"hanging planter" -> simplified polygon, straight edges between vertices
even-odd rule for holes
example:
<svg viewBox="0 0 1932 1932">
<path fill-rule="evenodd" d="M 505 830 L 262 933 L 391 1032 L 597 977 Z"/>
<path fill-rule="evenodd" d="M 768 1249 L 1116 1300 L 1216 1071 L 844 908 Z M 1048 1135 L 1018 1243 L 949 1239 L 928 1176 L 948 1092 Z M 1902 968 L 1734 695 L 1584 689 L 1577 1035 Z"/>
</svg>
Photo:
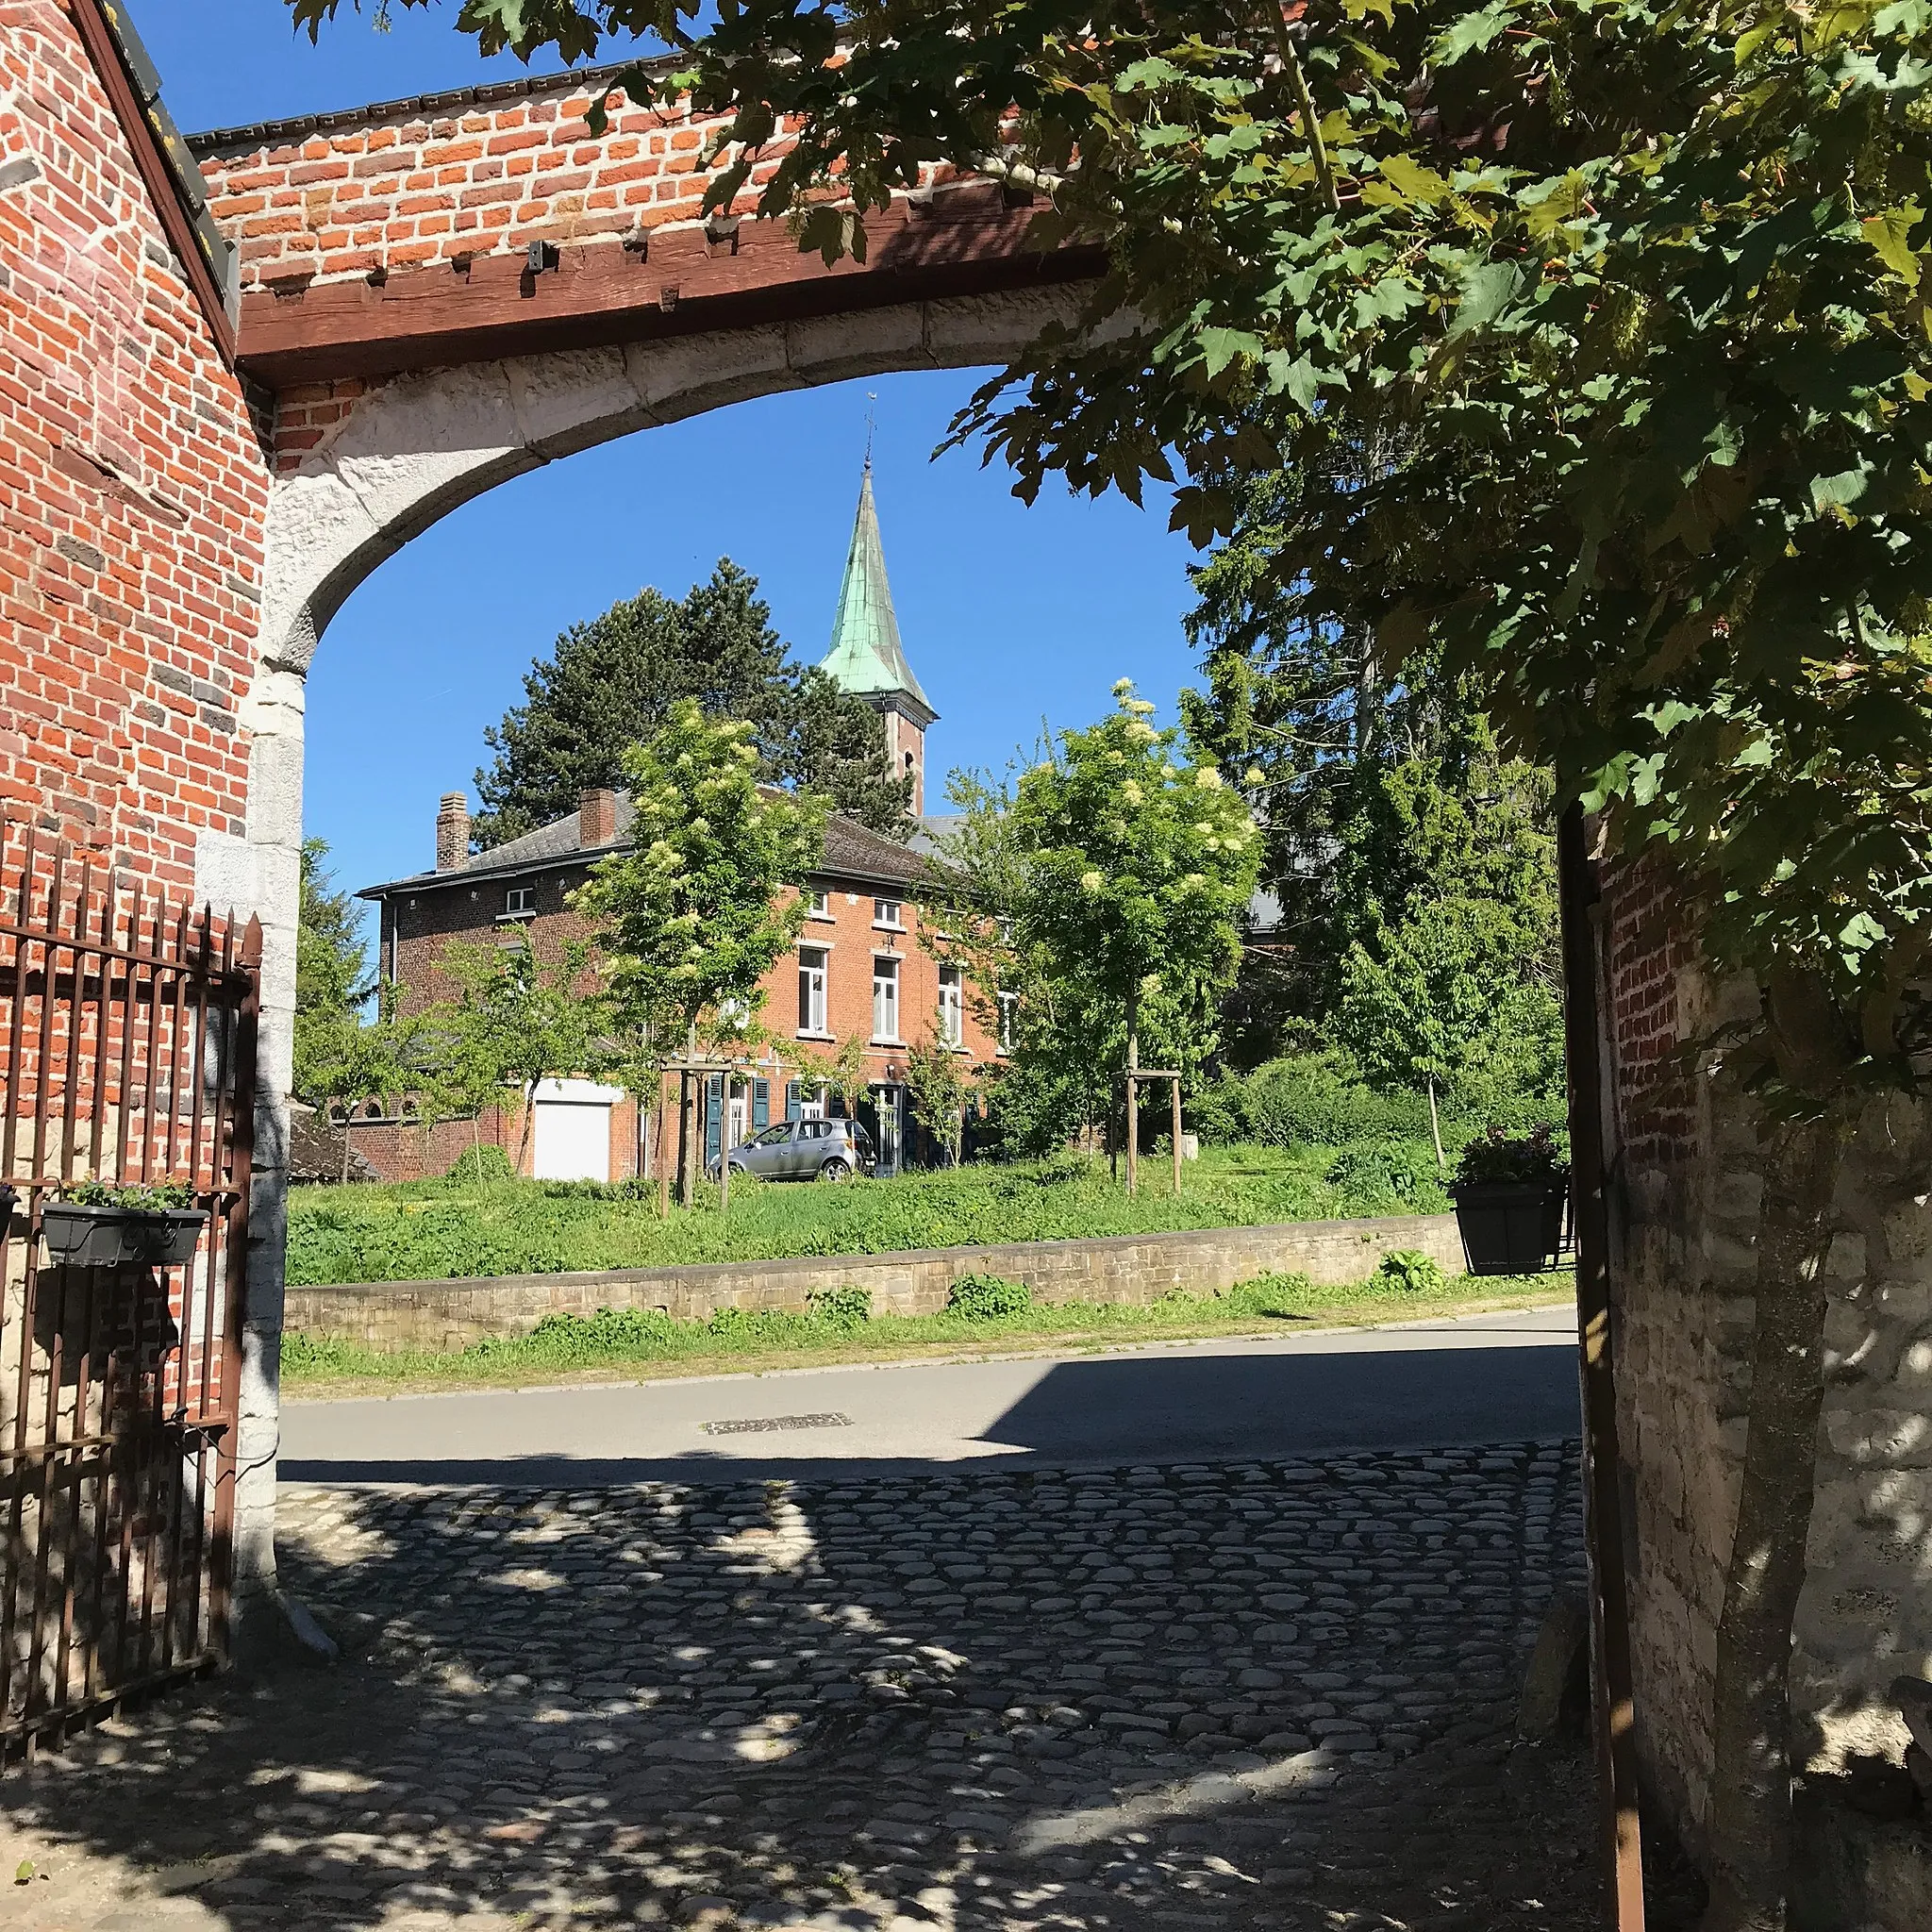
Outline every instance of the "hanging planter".
<svg viewBox="0 0 1932 1932">
<path fill-rule="evenodd" d="M 1555 1147 L 1550 1128 L 1542 1127 L 1526 1137 L 1509 1138 L 1497 1129 L 1468 1144 L 1450 1188 L 1469 1273 L 1475 1276 L 1533 1274 L 1557 1267 L 1563 1252 L 1570 1170 Z"/>
<path fill-rule="evenodd" d="M 126 1266 L 171 1268 L 183 1266 L 192 1258 L 208 1218 L 204 1209 L 176 1204 L 191 1198 L 188 1189 L 175 1188 L 131 1188 L 120 1190 L 91 1184 L 75 1191 L 80 1198 L 46 1202 L 41 1209 L 41 1226 L 49 1260 L 59 1266 L 109 1268 Z"/>
</svg>

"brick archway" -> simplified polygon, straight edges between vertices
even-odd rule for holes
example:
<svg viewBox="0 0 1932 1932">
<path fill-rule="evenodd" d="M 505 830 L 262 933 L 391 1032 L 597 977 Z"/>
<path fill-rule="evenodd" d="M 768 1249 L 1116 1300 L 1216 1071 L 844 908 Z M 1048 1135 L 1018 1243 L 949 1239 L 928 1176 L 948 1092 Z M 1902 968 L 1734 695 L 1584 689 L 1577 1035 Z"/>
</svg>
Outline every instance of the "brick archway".
<svg viewBox="0 0 1932 1932">
<path fill-rule="evenodd" d="M 1027 206 L 985 180 L 941 174 L 866 221 L 865 256 L 826 267 L 780 224 L 704 213 L 697 158 L 713 125 L 706 116 L 614 103 L 607 134 L 591 137 L 584 114 L 608 73 L 498 84 L 205 135 L 191 142 L 208 184 L 210 211 L 239 253 L 239 366 L 254 386 L 258 427 L 273 463 L 257 675 L 246 706 L 251 764 L 246 836 L 203 839 L 196 883 L 214 899 L 257 907 L 264 919 L 264 1089 L 286 1091 L 301 827 L 304 678 L 322 633 L 355 586 L 436 520 L 499 483 L 592 444 L 741 400 L 858 375 L 1004 362 L 1075 306 L 1071 286 L 1100 269 L 1091 251 L 1031 247 Z M 755 188 L 774 164 L 783 138 L 752 176 Z"/>
</svg>

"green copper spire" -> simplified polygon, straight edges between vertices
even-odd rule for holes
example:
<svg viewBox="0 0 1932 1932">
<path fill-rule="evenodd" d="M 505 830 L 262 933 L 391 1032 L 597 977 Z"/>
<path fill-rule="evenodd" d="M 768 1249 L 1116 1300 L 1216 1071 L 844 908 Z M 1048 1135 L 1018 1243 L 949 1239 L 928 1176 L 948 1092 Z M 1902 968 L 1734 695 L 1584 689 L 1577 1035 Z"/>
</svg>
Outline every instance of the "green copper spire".
<svg viewBox="0 0 1932 1932">
<path fill-rule="evenodd" d="M 870 458 L 868 455 L 840 598 L 831 646 L 821 666 L 846 691 L 874 697 L 905 693 L 929 713 L 933 710 L 905 657 L 889 586 L 874 498 Z"/>
</svg>

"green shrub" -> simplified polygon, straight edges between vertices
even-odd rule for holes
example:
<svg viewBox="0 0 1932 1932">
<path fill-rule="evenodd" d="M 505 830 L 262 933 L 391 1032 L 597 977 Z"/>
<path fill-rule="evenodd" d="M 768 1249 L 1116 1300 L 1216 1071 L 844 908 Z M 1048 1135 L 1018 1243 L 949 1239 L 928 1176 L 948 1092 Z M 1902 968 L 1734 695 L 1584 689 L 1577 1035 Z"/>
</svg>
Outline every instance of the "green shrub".
<svg viewBox="0 0 1932 1932">
<path fill-rule="evenodd" d="M 1191 1096 L 1188 1102 L 1188 1116 L 1191 1128 L 1206 1145 L 1226 1145 L 1239 1141 L 1245 1132 L 1243 1108 L 1244 1083 L 1239 1075 L 1224 1074 Z"/>
<path fill-rule="evenodd" d="M 1305 1274 L 1297 1273 L 1270 1273 L 1236 1284 L 1215 1298 L 1218 1312 L 1235 1316 L 1252 1314 L 1284 1315 L 1304 1312 L 1313 1293 L 1312 1283 Z"/>
<path fill-rule="evenodd" d="M 841 1328 L 856 1328 L 871 1321 L 873 1312 L 873 1298 L 871 1290 L 847 1283 L 836 1289 L 813 1290 L 808 1296 L 808 1310 L 813 1319 Z"/>
<path fill-rule="evenodd" d="M 529 1353 L 541 1360 L 573 1362 L 614 1355 L 661 1353 L 668 1340 L 675 1336 L 678 1324 L 661 1309 L 630 1307 L 622 1309 L 601 1308 L 587 1318 L 562 1312 L 543 1316 L 525 1343 L 496 1343 L 496 1353 L 511 1349 Z M 472 1346 L 488 1355 L 492 1344 L 487 1340 Z"/>
<path fill-rule="evenodd" d="M 1087 1098 L 1084 1079 L 1024 1060 L 1003 1063 L 990 1085 L 987 1118 L 982 1133 L 983 1144 L 1004 1160 L 1046 1157 L 1066 1142 L 1078 1128 Z"/>
<path fill-rule="evenodd" d="M 1410 1293 L 1424 1294 L 1440 1293 L 1448 1285 L 1445 1271 L 1434 1257 L 1419 1250 L 1394 1250 L 1385 1256 L 1377 1271 L 1378 1279 Z"/>
<path fill-rule="evenodd" d="M 1431 1157 L 1419 1158 L 1415 1149 L 1405 1142 L 1357 1143 L 1341 1149 L 1324 1174 L 1327 1184 L 1357 1202 L 1372 1202 L 1385 1197 L 1391 1203 L 1407 1208 L 1436 1205 L 1440 1195 L 1440 1178 Z"/>
<path fill-rule="evenodd" d="M 1336 1054 L 1315 1054 L 1266 1062 L 1242 1082 L 1241 1109 L 1247 1136 L 1265 1144 L 1287 1147 L 1306 1143 L 1337 1146 L 1358 1141 L 1402 1140 L 1426 1137 L 1430 1131 L 1426 1096 L 1408 1092 L 1384 1093 L 1368 1087 L 1349 1061 Z"/>
<path fill-rule="evenodd" d="M 1455 1176 L 1460 1185 L 1505 1184 L 1559 1186 L 1568 1182 L 1570 1168 L 1564 1148 L 1550 1126 L 1542 1124 L 1524 1136 L 1510 1136 L 1499 1125 L 1491 1125 L 1485 1134 L 1470 1141 L 1463 1149 Z"/>
<path fill-rule="evenodd" d="M 991 1321 L 1024 1315 L 1034 1307 L 1030 1285 L 985 1274 L 973 1274 L 958 1277 L 949 1287 L 946 1310 L 969 1321 Z"/>
<path fill-rule="evenodd" d="M 132 1184 L 119 1185 L 94 1180 L 84 1180 L 64 1185 L 60 1196 L 72 1205 L 123 1208 L 130 1211 L 156 1212 L 191 1208 L 197 1204 L 193 1188 L 187 1182 L 170 1182 L 148 1185 Z"/>
<path fill-rule="evenodd" d="M 507 1181 L 515 1178 L 515 1170 L 507 1151 L 493 1144 L 476 1144 L 465 1150 L 450 1167 L 445 1176 L 451 1183 L 470 1185 Z"/>
</svg>

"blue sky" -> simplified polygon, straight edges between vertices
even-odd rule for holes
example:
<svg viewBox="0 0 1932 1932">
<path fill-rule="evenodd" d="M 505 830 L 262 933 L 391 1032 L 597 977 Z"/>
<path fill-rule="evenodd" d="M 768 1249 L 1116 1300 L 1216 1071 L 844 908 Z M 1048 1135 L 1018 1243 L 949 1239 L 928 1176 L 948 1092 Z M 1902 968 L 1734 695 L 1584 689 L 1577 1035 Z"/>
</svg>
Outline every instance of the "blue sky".
<svg viewBox="0 0 1932 1932">
<path fill-rule="evenodd" d="M 870 396 L 877 421 L 874 469 L 887 559 L 906 648 L 941 717 L 930 738 L 931 769 L 1003 763 L 1048 721 L 1058 728 L 1100 715 L 1114 679 L 1131 675 L 1166 713 L 1193 666 L 1179 627 L 1189 602 L 1186 541 L 1168 532 L 1164 496 L 1139 510 L 1115 496 L 1095 504 L 1050 487 L 1031 509 L 1014 500 L 1003 468 L 981 469 L 976 450 L 928 458 L 979 375 L 925 371 L 750 402 L 619 441 L 501 487 L 453 514 L 377 571 L 346 604 L 323 639 L 309 684 L 307 811 L 309 832 L 329 841 L 341 882 L 358 886 L 431 864 L 437 795 L 472 785 L 485 731 L 520 694 L 523 671 L 561 631 L 648 584 L 677 596 L 726 554 L 759 577 L 778 629 L 808 662 L 825 651 L 857 493 Z M 349 7 L 318 49 L 291 34 L 283 0 L 135 0 L 132 11 L 163 75 L 169 108 L 184 130 L 230 125 L 458 86 L 524 71 L 507 58 L 486 63 L 454 28 L 455 0 L 424 12 L 396 9 L 393 31 L 379 37 Z"/>
</svg>

